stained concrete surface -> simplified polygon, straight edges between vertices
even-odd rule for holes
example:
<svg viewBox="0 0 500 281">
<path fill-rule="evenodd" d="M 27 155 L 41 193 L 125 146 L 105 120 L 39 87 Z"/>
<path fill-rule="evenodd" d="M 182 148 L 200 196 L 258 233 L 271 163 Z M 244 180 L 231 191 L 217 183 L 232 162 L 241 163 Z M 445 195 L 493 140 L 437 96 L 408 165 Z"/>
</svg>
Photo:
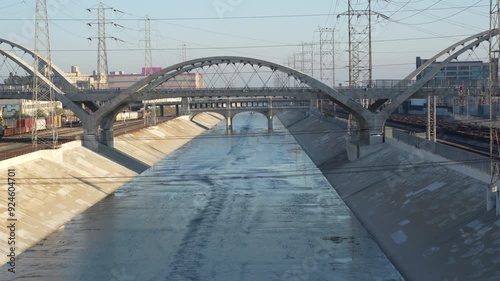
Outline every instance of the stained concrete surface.
<svg viewBox="0 0 500 281">
<path fill-rule="evenodd" d="M 39 151 L 0 162 L 0 212 L 0 219 L 6 226 L 8 215 L 7 170 L 13 168 L 17 171 L 15 178 L 16 184 L 15 214 L 17 219 L 16 244 L 16 253 L 19 254 L 62 226 L 72 218 L 90 207 L 119 188 L 124 184 L 132 180 L 137 174 L 81 146 L 81 142 L 75 142 L 64 144 L 61 149 Z M 128 152 L 133 151 L 138 153 L 133 154 L 138 160 L 154 164 L 198 135 L 205 131 L 187 118 L 183 117 L 159 125 L 153 128 L 148 128 L 123 136 L 117 137 L 118 147 Z M 3 265 L 8 259 L 7 255 L 11 245 L 8 245 L 9 231 L 7 227 L 0 227 L 0 261 Z M 209 114 L 200 114 L 197 118 L 198 122 L 204 122 L 206 127 L 212 127 L 221 120 Z"/>
<path fill-rule="evenodd" d="M 260 280 L 402 280 L 398 273 L 293 138 L 275 120 L 275 133 L 267 135 L 267 121 L 263 116 L 239 114 L 234 120 L 235 130 L 231 136 L 224 135 L 224 124 L 192 141 L 116 192 L 68 223 L 60 230 L 23 254 L 18 261 L 18 272 L 15 280 Z M 14 280 L 6 271 L 6 267 L 1 267 L 0 279 Z"/>
<path fill-rule="evenodd" d="M 500 218 L 494 216 L 494 211 L 486 212 L 486 188 L 489 178 L 454 161 L 448 160 L 418 149 L 390 140 L 377 152 L 356 161 L 350 162 L 345 159 L 345 152 L 340 141 L 345 144 L 345 140 L 340 133 L 345 127 L 314 116 L 302 120 L 300 115 L 289 113 L 280 117 L 287 124 L 294 124 L 289 129 L 315 163 L 319 164 L 324 175 L 376 240 L 387 255 L 407 280 L 447 281 L 495 281 L 500 280 Z M 306 137 L 308 131 L 315 132 L 322 129 L 324 133 L 314 140 Z"/>
</svg>

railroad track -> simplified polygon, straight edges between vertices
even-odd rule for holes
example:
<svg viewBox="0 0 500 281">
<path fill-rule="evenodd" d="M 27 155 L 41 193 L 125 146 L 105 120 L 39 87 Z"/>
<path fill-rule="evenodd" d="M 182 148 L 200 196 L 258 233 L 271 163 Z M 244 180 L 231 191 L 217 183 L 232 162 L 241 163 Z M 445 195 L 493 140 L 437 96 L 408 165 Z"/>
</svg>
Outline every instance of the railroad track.
<svg viewBox="0 0 500 281">
<path fill-rule="evenodd" d="M 24 134 L 3 138 L 0 144 L 0 161 L 8 159 L 36 151 L 33 147 L 31 133 L 26 133 Z M 147 127 L 144 123 L 144 119 L 139 119 L 135 120 L 129 120 L 125 122 L 116 122 L 113 128 L 116 137 L 117 136 L 135 131 Z M 70 142 L 80 138 L 83 134 L 81 126 L 69 128 L 63 127 L 58 129 L 58 136 L 59 144 L 62 144 Z M 50 131 L 42 131 L 38 133 L 40 138 L 46 138 L 50 137 Z M 37 144 L 37 150 L 49 149 L 51 145 Z M 172 117 L 161 117 L 157 119 L 159 123 L 172 119 Z"/>
<path fill-rule="evenodd" d="M 462 124 L 458 122 L 446 122 L 438 121 L 438 137 L 437 142 L 487 157 L 490 157 L 489 136 L 489 128 L 486 133 L 486 126 L 475 126 L 468 124 Z M 427 122 L 424 116 L 391 115 L 386 124 L 387 126 L 409 133 L 424 133 L 426 130 L 426 126 Z M 347 112 L 337 112 L 337 117 L 346 119 L 349 117 Z M 494 155 L 498 155 L 497 151 Z"/>
</svg>

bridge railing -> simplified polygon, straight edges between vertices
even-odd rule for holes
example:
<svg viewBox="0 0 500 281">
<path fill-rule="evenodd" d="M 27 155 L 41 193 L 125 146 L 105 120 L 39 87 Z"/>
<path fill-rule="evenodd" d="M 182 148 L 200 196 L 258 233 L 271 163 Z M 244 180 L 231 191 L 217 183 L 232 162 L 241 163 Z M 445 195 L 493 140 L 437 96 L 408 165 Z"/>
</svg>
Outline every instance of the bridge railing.
<svg viewBox="0 0 500 281">
<path fill-rule="evenodd" d="M 310 100 L 292 100 L 288 99 L 282 100 L 274 100 L 270 99 L 264 100 L 241 100 L 226 99 L 214 101 L 210 100 L 200 101 L 194 102 L 189 104 L 190 109 L 195 110 L 213 109 L 217 110 L 230 109 L 240 109 L 251 108 L 255 109 L 264 108 L 268 109 L 273 108 L 309 108 L 310 104 Z"/>
<path fill-rule="evenodd" d="M 352 86 L 346 86 L 342 87 L 342 85 L 336 88 L 340 90 L 345 89 L 367 89 L 365 90 L 372 89 L 398 89 L 403 90 L 408 88 L 415 84 L 417 82 L 414 80 L 405 80 L 383 79 L 379 79 L 377 80 L 373 80 L 371 84 L 366 81 L 363 82 L 358 85 Z"/>
<path fill-rule="evenodd" d="M 484 92 L 488 89 L 488 80 L 483 79 L 475 80 L 439 80 L 435 79 L 426 83 L 421 89 L 442 89 L 459 90 L 461 86 L 463 90 L 473 90 L 476 92 L 480 90 Z M 404 90 L 413 86 L 419 80 L 404 80 L 382 79 L 373 80 L 370 86 L 368 86 L 369 82 L 365 81 L 356 86 L 352 86 L 338 87 L 339 90 L 346 89 L 363 89 L 367 90 L 372 89 L 385 89 Z"/>
<path fill-rule="evenodd" d="M 23 85 L 10 85 L 0 84 L 0 91 L 5 92 L 28 92 L 32 91 L 32 87 L 31 86 Z"/>
<path fill-rule="evenodd" d="M 157 92 L 170 92 L 168 91 L 177 92 L 209 92 L 225 94 L 226 93 L 240 92 L 257 93 L 284 93 L 292 91 L 295 92 L 311 93 L 312 92 L 319 92 L 319 90 L 314 89 L 306 87 L 231 87 L 227 88 L 168 88 L 151 90 L 152 93 Z"/>
</svg>

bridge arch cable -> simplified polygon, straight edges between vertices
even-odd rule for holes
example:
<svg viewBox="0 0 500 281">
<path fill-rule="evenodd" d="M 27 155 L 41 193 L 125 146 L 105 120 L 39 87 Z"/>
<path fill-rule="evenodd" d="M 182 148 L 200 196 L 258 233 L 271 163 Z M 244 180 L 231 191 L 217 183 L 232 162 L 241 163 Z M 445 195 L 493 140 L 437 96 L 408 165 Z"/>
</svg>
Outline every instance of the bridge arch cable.
<svg viewBox="0 0 500 281">
<path fill-rule="evenodd" d="M 491 36 L 498 36 L 499 32 L 498 29 L 491 33 L 488 31 L 482 32 L 471 36 L 456 43 L 445 49 L 424 63 L 418 68 L 407 76 L 401 83 L 404 83 L 415 79 L 419 74 L 424 73 L 421 78 L 417 80 L 400 95 L 395 99 L 393 99 L 393 102 L 383 109 L 387 115 L 388 114 L 392 113 L 401 103 L 409 98 L 419 90 L 425 86 L 437 73 L 451 62 L 463 54 L 478 47 L 481 43 L 489 41 Z M 443 57 L 445 57 L 440 63 L 427 72 L 423 73 L 428 67 L 436 63 Z"/>
<path fill-rule="evenodd" d="M 33 50 L 22 44 L 4 38 L 0 38 L 0 48 L 4 46 L 8 46 L 10 48 L 1 48 L 5 51 L 9 51 L 13 53 L 23 61 L 27 62 L 32 64 L 34 56 L 35 55 Z M 65 75 L 65 72 L 58 67 L 52 63 L 52 68 L 56 78 L 60 83 L 58 86 L 63 90 L 67 92 L 75 91 L 76 89 L 74 82 Z M 38 54 L 41 63 L 45 66 L 48 62 L 42 55 Z"/>
<path fill-rule="evenodd" d="M 0 69 L 0 83 L 4 84 L 4 87 L 18 87 L 19 90 L 27 91 L 31 91 L 33 86 L 33 81 L 34 71 L 33 67 L 34 63 L 34 51 L 21 44 L 6 39 L 0 38 L 0 55 L 2 63 Z M 85 116 L 86 112 L 80 107 L 74 103 L 64 95 L 70 92 L 76 92 L 77 89 L 71 80 L 67 78 L 62 70 L 52 64 L 52 70 L 56 78 L 54 84 L 42 73 L 37 73 L 37 76 L 45 87 L 54 89 L 57 100 L 61 102 L 67 108 L 71 110 L 80 117 Z M 43 56 L 39 56 L 39 62 L 42 66 L 47 64 L 47 60 Z"/>
<path fill-rule="evenodd" d="M 185 85 L 182 85 L 183 80 L 188 78 L 179 78 L 185 74 L 197 76 L 202 82 L 198 85 L 211 90 L 224 89 L 242 90 L 258 89 L 262 91 L 269 90 L 284 90 L 290 79 L 296 80 L 302 89 L 307 88 L 305 82 L 293 75 L 278 75 L 282 72 L 276 67 L 272 66 L 267 66 L 257 63 L 253 63 L 246 61 L 237 62 L 228 60 L 215 63 L 209 61 L 186 65 L 186 66 L 167 73 L 161 79 L 149 84 L 145 91 L 153 90 L 156 88 L 160 88 L 166 83 L 173 82 L 178 87 L 188 90 Z M 273 83 L 275 78 L 280 81 L 278 87 Z"/>
<path fill-rule="evenodd" d="M 117 109 L 117 105 L 123 105 L 138 98 L 143 93 L 150 93 L 154 91 L 160 91 L 163 98 L 178 97 L 179 88 L 185 92 L 185 96 L 190 97 L 190 91 L 205 91 L 202 96 L 235 96 L 234 92 L 239 96 L 245 97 L 268 96 L 290 96 L 288 91 L 305 93 L 309 95 L 321 93 L 329 96 L 333 100 L 360 119 L 364 118 L 363 113 L 367 110 L 352 99 L 312 77 L 291 68 L 279 64 L 258 59 L 242 57 L 223 56 L 202 58 L 180 63 L 166 68 L 159 72 L 155 73 L 136 83 L 102 106 L 96 113 L 94 122 L 99 123 Z M 279 72 L 289 74 L 286 79 L 295 81 L 292 87 L 282 88 L 273 86 L 273 75 Z M 238 73 L 234 80 L 228 80 L 223 69 L 229 69 Z M 176 93 L 171 92 L 173 85 L 177 86 Z M 196 86 L 192 86 L 187 80 L 195 81 Z M 238 66 L 243 67 L 250 73 L 241 70 Z M 276 72 L 270 69 L 275 66 Z M 191 97 L 198 96 L 194 93 Z M 283 92 L 278 92 L 279 88 Z"/>
</svg>

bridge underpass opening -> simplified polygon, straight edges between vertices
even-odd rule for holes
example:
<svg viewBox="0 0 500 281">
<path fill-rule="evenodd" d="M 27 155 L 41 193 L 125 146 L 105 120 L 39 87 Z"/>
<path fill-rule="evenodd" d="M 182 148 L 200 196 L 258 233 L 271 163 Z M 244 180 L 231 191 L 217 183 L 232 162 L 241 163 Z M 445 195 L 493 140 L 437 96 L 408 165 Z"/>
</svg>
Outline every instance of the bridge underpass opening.
<svg viewBox="0 0 500 281">
<path fill-rule="evenodd" d="M 271 131 L 273 127 L 269 129 L 269 121 L 267 116 L 260 112 L 252 111 L 248 111 L 246 112 L 242 112 L 235 115 L 232 119 L 232 132 L 236 134 L 241 133 L 262 133 L 266 132 Z M 252 126 L 248 125 L 252 122 Z M 274 122 L 273 118 L 271 122 Z"/>
</svg>

